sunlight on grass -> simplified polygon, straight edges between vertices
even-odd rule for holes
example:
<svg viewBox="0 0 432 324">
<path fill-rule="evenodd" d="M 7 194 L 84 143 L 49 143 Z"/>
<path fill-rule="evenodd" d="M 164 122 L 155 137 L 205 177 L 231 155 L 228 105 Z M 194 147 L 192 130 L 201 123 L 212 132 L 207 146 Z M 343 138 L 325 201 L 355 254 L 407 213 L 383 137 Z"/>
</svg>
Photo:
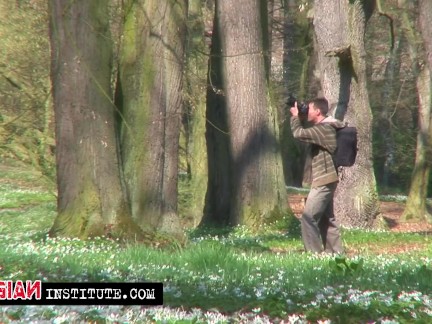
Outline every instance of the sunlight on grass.
<svg viewBox="0 0 432 324">
<path fill-rule="evenodd" d="M 419 259 L 416 255 L 396 256 L 358 256 L 345 259 L 353 267 L 350 271 L 337 270 L 334 264 L 334 256 L 312 255 L 304 253 L 279 253 L 248 251 L 243 246 L 239 249 L 232 241 L 225 238 L 195 238 L 187 247 L 175 251 L 157 250 L 137 245 L 123 245 L 118 242 L 102 238 L 89 241 L 43 238 L 36 241 L 24 233 L 20 238 L 3 237 L 1 244 L 4 248 L 0 254 L 4 267 L 0 274 L 4 280 L 40 279 L 44 281 L 160 281 L 164 283 L 164 298 L 166 306 L 143 311 L 129 306 L 128 311 L 136 310 L 131 317 L 138 316 L 142 319 L 155 320 L 159 318 L 192 318 L 197 322 L 206 323 L 206 316 L 219 319 L 222 324 L 233 320 L 227 313 L 269 323 L 275 318 L 287 318 L 297 315 L 298 323 L 315 318 L 333 318 L 341 310 L 363 320 L 365 315 L 355 314 L 354 309 L 368 310 L 371 320 L 383 312 L 394 318 L 427 318 L 432 311 L 432 304 L 428 294 L 432 289 L 432 259 L 424 257 Z M 93 312 L 91 306 L 70 307 L 69 316 L 82 318 L 84 312 L 106 319 L 113 315 L 116 319 L 125 318 L 123 312 L 112 313 L 113 307 L 99 307 Z M 66 307 L 58 307 L 45 312 L 56 318 L 63 316 Z M 44 308 L 36 310 L 27 306 L 20 319 L 40 313 Z M 362 268 L 355 269 L 352 265 L 362 259 Z M 183 312 L 175 311 L 176 307 L 182 307 Z M 399 315 L 391 313 L 397 307 Z M 242 316 L 235 312 L 243 310 Z"/>
<path fill-rule="evenodd" d="M 29 205 L 34 205 L 39 204 L 45 202 L 49 202 L 53 201 L 53 195 L 49 193 L 45 192 L 29 190 L 9 191 L 4 191 L 4 187 L 0 192 L 0 208 L 4 209 L 9 208 L 23 208 Z"/>
<path fill-rule="evenodd" d="M 148 281 L 164 283 L 164 306 L 157 307 L 89 306 L 6 306 L 1 308 L 0 321 L 6 323 L 17 322 L 46 321 L 60 323 L 78 322 L 203 323 L 271 323 L 277 322 L 294 323 L 318 322 L 325 323 L 356 323 L 361 322 L 394 323 L 432 320 L 432 251 L 429 236 L 425 235 L 343 229 L 343 237 L 347 247 L 355 247 L 359 252 L 353 255 L 335 257 L 330 255 L 311 255 L 303 252 L 297 219 L 293 220 L 288 229 L 282 231 L 270 226 L 253 233 L 244 227 L 219 230 L 210 229 L 190 231 L 187 246 L 157 249 L 135 244 L 128 244 L 102 237 L 86 241 L 75 239 L 51 238 L 46 235 L 55 217 L 55 197 L 43 191 L 22 190 L 2 185 L 0 189 L 3 194 L 0 207 L 0 277 L 4 280 L 30 280 L 78 282 L 95 281 L 110 281 L 137 282 Z M 418 244 L 422 249 L 400 254 L 377 253 L 371 246 L 382 247 L 382 251 L 397 244 Z"/>
</svg>

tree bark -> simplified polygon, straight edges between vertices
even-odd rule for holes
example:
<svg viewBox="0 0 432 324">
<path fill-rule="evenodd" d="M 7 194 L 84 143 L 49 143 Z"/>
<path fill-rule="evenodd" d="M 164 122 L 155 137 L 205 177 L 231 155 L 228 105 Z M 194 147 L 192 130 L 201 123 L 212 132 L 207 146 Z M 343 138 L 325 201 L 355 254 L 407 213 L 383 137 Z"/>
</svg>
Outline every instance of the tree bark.
<svg viewBox="0 0 432 324">
<path fill-rule="evenodd" d="M 125 179 L 134 219 L 145 229 L 155 229 L 165 232 L 178 233 L 182 230 L 177 212 L 178 155 L 180 122 L 182 103 L 182 93 L 186 8 L 186 1 L 161 0 L 145 1 L 127 1 L 125 24 L 119 70 L 120 74 L 116 101 L 121 110 L 122 118 L 121 144 Z"/>
<path fill-rule="evenodd" d="M 51 0 L 50 5 L 50 33 L 52 49 L 52 80 L 56 127 L 56 151 L 58 194 L 58 215 L 50 231 L 51 235 L 78 237 L 83 238 L 104 235 L 129 235 L 135 232 L 129 210 L 121 187 L 119 166 L 116 150 L 114 107 L 111 100 L 111 88 L 110 84 L 112 51 L 108 23 L 108 7 L 105 0 L 93 1 L 84 0 L 69 2 L 58 0 Z"/>
<path fill-rule="evenodd" d="M 411 181 L 410 189 L 402 219 L 406 221 L 418 221 L 431 220 L 431 215 L 428 211 L 426 201 L 431 167 L 432 153 L 431 142 L 432 144 L 432 28 L 430 24 L 432 17 L 432 2 L 427 0 L 419 0 L 419 25 L 420 36 L 424 46 L 423 51 L 418 55 L 422 57 L 421 62 L 425 62 L 419 68 L 417 75 L 417 89 L 419 100 L 419 111 L 418 130 L 415 163 Z M 413 52 L 420 42 L 415 33 L 412 29 L 412 37 L 407 37 Z M 413 59 L 413 64 L 417 64 L 417 54 Z"/>
<path fill-rule="evenodd" d="M 410 189 L 404 211 L 401 218 L 404 221 L 426 221 L 431 220 L 431 215 L 428 211 L 426 202 L 430 172 L 430 162 L 432 157 L 430 145 L 432 138 L 431 100 L 432 86 L 431 74 L 426 65 L 420 72 L 417 78 L 417 88 L 419 99 L 419 118 L 418 122 L 419 128 L 417 139 L 416 154 L 415 163 L 411 181 Z"/>
<path fill-rule="evenodd" d="M 269 43 L 263 39 L 268 36 L 266 25 L 266 1 L 216 1 L 216 11 L 214 24 L 211 55 L 209 68 L 207 116 L 207 137 L 209 168 L 209 181 L 206 198 L 206 205 L 203 224 L 224 225 L 235 225 L 242 224 L 255 228 L 271 217 L 284 206 L 280 206 L 281 198 L 284 194 L 280 158 L 276 149 L 277 129 L 275 110 L 269 106 L 268 87 L 266 77 L 267 69 L 264 44 Z"/>
<path fill-rule="evenodd" d="M 368 1 L 328 1 L 320 0 L 315 2 L 314 26 L 317 37 L 321 84 L 324 96 L 328 99 L 336 119 L 344 119 L 358 128 L 358 153 L 355 165 L 349 168 L 344 168 L 340 173 L 340 180 L 335 198 L 335 214 L 340 223 L 344 225 L 365 228 L 373 227 L 379 211 L 378 197 L 372 161 L 372 117 L 367 90 L 366 67 L 364 41 L 364 35 L 367 18 L 370 9 Z"/>
<path fill-rule="evenodd" d="M 185 174 L 182 178 L 183 184 L 179 189 L 179 206 L 183 209 L 179 211 L 187 222 L 188 226 L 195 227 L 201 222 L 203 214 L 208 173 L 207 172 L 207 157 L 205 137 L 205 125 L 206 93 L 204 90 L 206 86 L 207 66 L 208 54 L 209 50 L 208 45 L 210 38 L 206 36 L 211 28 L 211 26 L 206 25 L 205 17 L 208 11 L 201 0 L 191 0 L 188 4 L 188 39 L 186 51 L 186 59 L 187 65 L 185 75 L 185 81 L 187 97 L 182 115 L 183 137 L 181 137 L 181 142 L 185 146 L 180 152 L 181 165 Z"/>
</svg>

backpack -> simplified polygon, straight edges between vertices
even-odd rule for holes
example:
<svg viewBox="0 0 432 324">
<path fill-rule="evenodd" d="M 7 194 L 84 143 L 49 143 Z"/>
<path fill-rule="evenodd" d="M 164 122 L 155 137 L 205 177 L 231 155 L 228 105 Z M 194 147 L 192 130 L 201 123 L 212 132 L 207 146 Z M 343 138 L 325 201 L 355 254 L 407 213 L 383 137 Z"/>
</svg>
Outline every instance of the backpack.
<svg viewBox="0 0 432 324">
<path fill-rule="evenodd" d="M 355 162 L 358 148 L 357 147 L 357 131 L 356 127 L 350 126 L 344 126 L 346 127 L 336 129 L 336 137 L 337 147 L 335 152 L 333 158 L 336 168 L 340 166 L 348 167 L 353 165 Z"/>
</svg>

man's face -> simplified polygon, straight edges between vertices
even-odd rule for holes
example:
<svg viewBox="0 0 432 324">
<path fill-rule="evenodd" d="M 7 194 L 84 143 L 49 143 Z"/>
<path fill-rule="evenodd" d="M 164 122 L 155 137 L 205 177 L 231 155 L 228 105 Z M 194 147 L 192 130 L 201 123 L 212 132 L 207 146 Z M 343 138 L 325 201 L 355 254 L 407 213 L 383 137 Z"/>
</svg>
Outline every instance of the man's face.
<svg viewBox="0 0 432 324">
<path fill-rule="evenodd" d="M 308 121 L 313 123 L 313 124 L 317 123 L 318 119 L 320 115 L 320 111 L 319 109 L 315 107 L 314 103 L 309 103 L 308 120 Z"/>
</svg>

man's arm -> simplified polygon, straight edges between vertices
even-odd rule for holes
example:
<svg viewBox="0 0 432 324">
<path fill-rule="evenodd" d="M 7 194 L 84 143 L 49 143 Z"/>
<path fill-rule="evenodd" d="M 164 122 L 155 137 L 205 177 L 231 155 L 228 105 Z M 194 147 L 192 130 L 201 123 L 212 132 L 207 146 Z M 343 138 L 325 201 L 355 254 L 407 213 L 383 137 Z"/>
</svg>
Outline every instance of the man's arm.
<svg viewBox="0 0 432 324">
<path fill-rule="evenodd" d="M 293 137 L 303 142 L 315 144 L 320 146 L 326 149 L 330 143 L 328 140 L 330 139 L 329 134 L 329 130 L 331 133 L 331 130 L 327 128 L 324 124 L 321 124 L 306 128 L 304 128 L 298 117 L 291 117 L 291 128 Z"/>
</svg>

